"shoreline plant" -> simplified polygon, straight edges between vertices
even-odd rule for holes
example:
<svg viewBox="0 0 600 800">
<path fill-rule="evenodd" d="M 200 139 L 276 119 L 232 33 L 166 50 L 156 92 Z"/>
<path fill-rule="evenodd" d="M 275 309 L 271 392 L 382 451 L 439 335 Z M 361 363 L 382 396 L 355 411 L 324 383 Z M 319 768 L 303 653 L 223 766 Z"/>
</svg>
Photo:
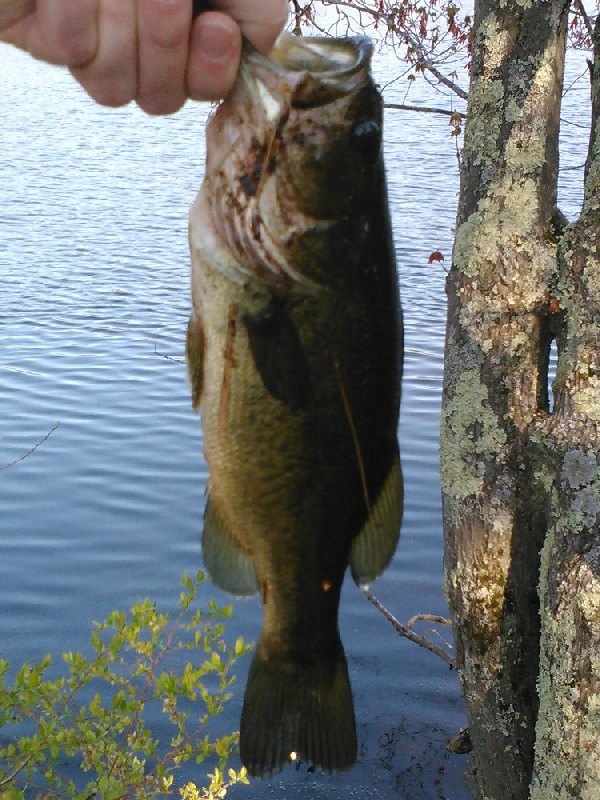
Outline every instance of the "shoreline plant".
<svg viewBox="0 0 600 800">
<path fill-rule="evenodd" d="M 142 800 L 174 796 L 187 800 L 211 800 L 224 797 L 232 784 L 249 782 L 244 767 L 239 771 L 226 767 L 238 744 L 238 732 L 212 738 L 207 729 L 212 719 L 221 713 L 229 698 L 236 660 L 251 649 L 240 636 L 231 648 L 224 639 L 224 620 L 231 615 L 231 606 L 220 608 L 213 599 L 203 611 L 193 605 L 205 576 L 200 571 L 193 579 L 184 574 L 177 615 L 159 612 L 155 603 L 147 599 L 135 604 L 128 614 L 114 610 L 103 622 L 94 624 L 89 656 L 77 651 L 62 654 L 62 665 L 54 665 L 50 654 L 34 665 L 26 663 L 13 673 L 8 661 L 0 659 L 0 800 L 53 800 L 64 797 L 79 800 Z M 217 764 L 201 789 L 181 774 L 183 765 L 201 764 L 207 759 Z M 151 727 L 159 714 L 161 736 Z M 163 727 L 170 728 L 165 737 Z"/>
</svg>

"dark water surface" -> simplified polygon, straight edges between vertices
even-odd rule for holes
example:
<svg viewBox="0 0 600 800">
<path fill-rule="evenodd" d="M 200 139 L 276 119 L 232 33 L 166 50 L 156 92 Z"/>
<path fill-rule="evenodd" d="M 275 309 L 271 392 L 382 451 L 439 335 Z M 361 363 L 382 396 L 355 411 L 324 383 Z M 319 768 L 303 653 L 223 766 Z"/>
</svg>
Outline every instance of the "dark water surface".
<svg viewBox="0 0 600 800">
<path fill-rule="evenodd" d="M 187 213 L 202 179 L 206 107 L 190 104 L 173 118 L 151 119 L 134 107 L 112 111 L 94 106 L 66 73 L 0 47 L 0 433 L 0 467 L 23 456 L 60 421 L 60 427 L 29 457 L 0 472 L 0 656 L 16 665 L 88 646 L 91 623 L 148 595 L 164 609 L 176 608 L 182 572 L 201 568 L 199 540 L 207 475 L 199 419 L 192 413 L 183 363 L 162 357 L 182 358 L 189 303 Z M 389 112 L 386 133 L 386 155 L 406 327 L 406 353 L 400 438 L 406 487 L 406 511 L 401 540 L 392 565 L 372 590 L 402 622 L 418 613 L 447 614 L 442 592 L 442 540 L 437 446 L 445 319 L 444 268 L 427 262 L 431 251 L 440 249 L 449 264 L 458 184 L 455 144 L 445 117 Z M 349 580 L 343 590 L 340 621 L 355 698 L 360 754 L 356 768 L 346 775 L 325 776 L 290 767 L 275 778 L 230 791 L 231 798 L 386 798 L 468 800 L 461 776 L 465 757 L 446 754 L 446 742 L 465 723 L 457 678 L 438 658 L 401 638 Z M 260 627 L 260 604 L 256 599 L 236 602 L 228 634 L 255 641 Z M 220 731 L 238 727 L 248 656 L 241 663 L 234 698 L 217 726 Z M 567 162 L 582 165 L 581 130 L 572 127 L 565 148 Z M 568 172 L 564 211 L 576 213 L 580 172 Z M 205 583 L 202 601 L 231 599 Z M 205 768 L 184 775 L 202 785 Z M 420 99 L 440 105 L 434 92 Z"/>
</svg>

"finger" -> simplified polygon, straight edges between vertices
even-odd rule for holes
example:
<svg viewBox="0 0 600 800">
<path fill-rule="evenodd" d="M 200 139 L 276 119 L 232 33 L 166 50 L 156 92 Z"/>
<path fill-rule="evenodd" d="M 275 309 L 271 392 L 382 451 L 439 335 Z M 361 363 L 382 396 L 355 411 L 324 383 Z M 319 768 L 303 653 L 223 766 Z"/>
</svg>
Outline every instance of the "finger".
<svg viewBox="0 0 600 800">
<path fill-rule="evenodd" d="M 234 84 L 238 69 L 241 52 L 241 34 L 237 23 L 230 16 L 217 12 L 208 11 L 202 14 L 195 20 L 192 30 L 187 75 L 187 94 L 194 100 L 216 100 L 226 96 Z"/>
<path fill-rule="evenodd" d="M 97 14 L 98 0 L 38 0 L 38 2 L 21 2 L 21 15 L 18 22 L 2 34 L 2 39 L 28 51 L 34 57 L 53 63 L 71 66 L 78 66 L 90 62 L 96 54 L 98 45 L 97 24 Z M 9 6 L 16 8 L 18 4 L 13 1 Z"/>
<path fill-rule="evenodd" d="M 58 62 L 70 66 L 79 66 L 90 62 L 96 55 L 98 42 L 97 21 L 98 0 L 42 0 L 36 4 L 36 27 L 39 33 L 40 42 L 46 42 L 49 53 L 54 50 L 53 54 Z"/>
<path fill-rule="evenodd" d="M 186 73 L 191 23 L 191 5 L 189 0 L 146 0 L 138 3 L 138 87 L 137 102 L 146 112 L 154 114 L 166 114 L 176 112 L 186 101 Z"/>
<path fill-rule="evenodd" d="M 94 100 L 101 104 L 114 107 L 125 105 L 137 96 L 137 18 L 135 0 L 99 0 L 98 23 L 98 48 L 95 59 L 86 66 L 72 69 L 72 73 Z"/>
<path fill-rule="evenodd" d="M 0 39 L 5 42 L 4 32 L 11 27 L 23 19 L 35 9 L 35 0 L 5 0 L 0 5 Z"/>
<path fill-rule="evenodd" d="M 243 34 L 260 50 L 264 52 L 269 52 L 285 25 L 288 15 L 288 0 L 214 0 L 213 6 L 228 14 L 236 20 L 240 26 Z"/>
</svg>

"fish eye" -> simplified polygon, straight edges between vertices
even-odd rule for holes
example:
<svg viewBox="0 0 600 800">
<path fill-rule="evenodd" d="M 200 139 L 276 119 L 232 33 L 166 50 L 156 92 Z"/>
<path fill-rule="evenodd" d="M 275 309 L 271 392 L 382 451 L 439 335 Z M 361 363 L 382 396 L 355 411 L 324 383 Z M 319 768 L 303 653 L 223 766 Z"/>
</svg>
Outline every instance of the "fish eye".
<svg viewBox="0 0 600 800">
<path fill-rule="evenodd" d="M 381 128 L 374 120 L 365 120 L 360 122 L 352 129 L 351 136 L 351 141 L 354 148 L 361 154 L 374 157 L 378 155 L 381 143 Z"/>
</svg>

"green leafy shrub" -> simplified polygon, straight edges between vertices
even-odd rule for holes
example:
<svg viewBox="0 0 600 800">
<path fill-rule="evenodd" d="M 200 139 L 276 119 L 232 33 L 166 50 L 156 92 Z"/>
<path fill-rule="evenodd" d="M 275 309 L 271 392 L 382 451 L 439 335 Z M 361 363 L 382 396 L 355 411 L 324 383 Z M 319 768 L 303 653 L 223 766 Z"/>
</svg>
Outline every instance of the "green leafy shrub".
<svg viewBox="0 0 600 800">
<path fill-rule="evenodd" d="M 249 783 L 244 771 L 224 770 L 238 743 L 238 732 L 212 740 L 206 730 L 208 721 L 220 713 L 231 694 L 227 691 L 235 679 L 231 671 L 238 657 L 250 649 L 240 636 L 232 650 L 225 643 L 223 619 L 230 616 L 232 607 L 220 608 L 211 600 L 206 611 L 191 608 L 204 575 L 199 572 L 194 580 L 184 575 L 178 616 L 172 619 L 147 599 L 133 606 L 129 614 L 114 612 L 92 632 L 90 658 L 78 652 L 63 654 L 63 675 L 54 678 L 51 655 L 34 665 L 24 664 L 10 681 L 8 661 L 0 660 L 0 799 L 5 800 L 32 798 L 76 798 L 80 800 L 141 800 L 176 795 L 185 800 L 223 798 L 230 786 L 238 782 Z M 183 763 L 199 764 L 210 757 L 216 764 L 208 786 L 200 789 L 193 783 L 176 786 Z M 159 738 L 150 728 L 147 719 L 150 712 L 158 713 L 170 730 Z"/>
</svg>

